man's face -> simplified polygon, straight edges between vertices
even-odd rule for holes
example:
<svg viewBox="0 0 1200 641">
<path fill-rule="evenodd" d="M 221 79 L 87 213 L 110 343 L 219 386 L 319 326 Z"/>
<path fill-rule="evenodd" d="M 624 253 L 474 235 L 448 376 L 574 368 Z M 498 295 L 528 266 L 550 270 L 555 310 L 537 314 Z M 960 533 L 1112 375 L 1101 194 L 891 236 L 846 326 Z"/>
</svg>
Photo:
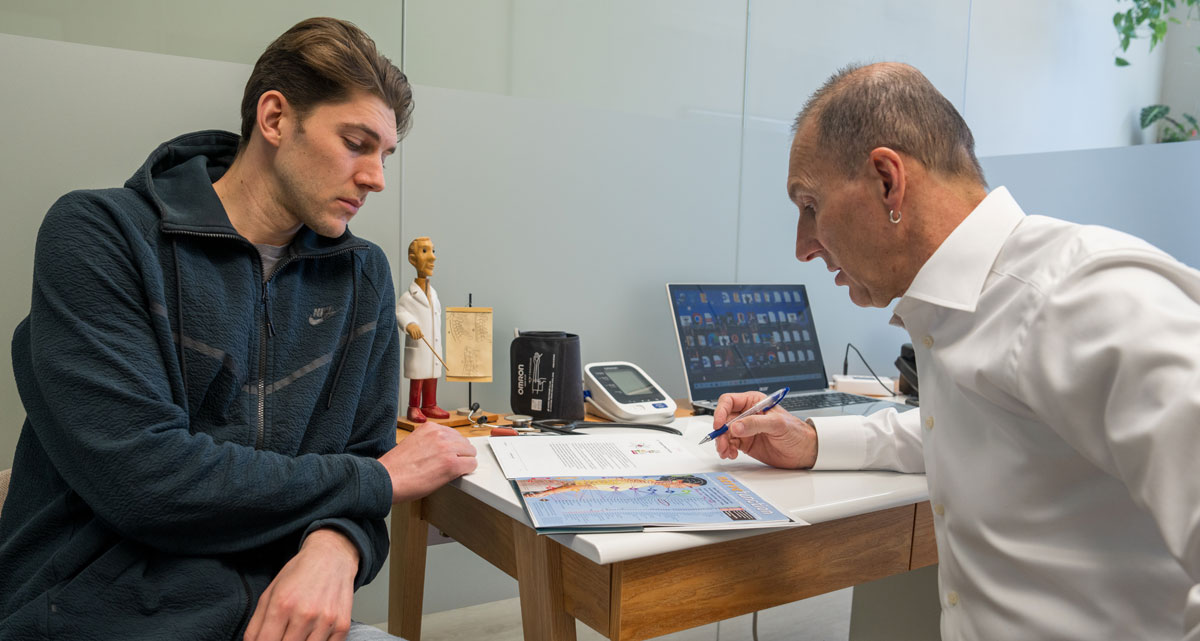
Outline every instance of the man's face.
<svg viewBox="0 0 1200 641">
<path fill-rule="evenodd" d="M 847 286 L 851 300 L 859 306 L 885 307 L 903 293 L 905 286 L 897 282 L 901 256 L 896 241 L 898 231 L 888 220 L 888 212 L 881 199 L 878 184 L 868 169 L 868 161 L 864 158 L 862 175 L 848 179 L 816 150 L 814 125 L 810 120 L 797 133 L 792 146 L 787 187 L 790 198 L 799 210 L 796 237 L 796 258 L 805 262 L 818 258 L 823 259 L 828 270 L 836 272 L 835 284 Z"/>
<path fill-rule="evenodd" d="M 415 267 L 419 278 L 427 278 L 432 276 L 436 259 L 436 255 L 432 241 L 428 240 L 421 240 L 416 242 L 412 252 L 409 256 L 410 263 Z"/>
<path fill-rule="evenodd" d="M 346 102 L 318 104 L 301 121 L 294 117 L 283 125 L 275 167 L 280 186 L 279 202 L 285 212 L 298 224 L 302 223 L 321 236 L 336 238 L 343 234 L 349 221 L 362 206 L 368 193 L 384 190 L 384 160 L 395 151 L 397 143 L 395 113 L 380 98 L 365 93 L 356 93 Z"/>
</svg>

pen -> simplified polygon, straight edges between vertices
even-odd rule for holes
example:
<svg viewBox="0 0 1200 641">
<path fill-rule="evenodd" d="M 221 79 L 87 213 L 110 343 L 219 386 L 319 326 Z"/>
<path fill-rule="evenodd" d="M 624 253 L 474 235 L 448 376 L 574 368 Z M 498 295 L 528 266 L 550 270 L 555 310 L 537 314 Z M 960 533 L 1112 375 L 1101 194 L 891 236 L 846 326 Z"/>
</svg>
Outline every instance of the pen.
<svg viewBox="0 0 1200 641">
<path fill-rule="evenodd" d="M 701 445 L 710 441 L 718 437 L 726 432 L 731 424 L 752 415 L 770 410 L 786 396 L 790 389 L 789 387 L 785 387 L 769 395 L 762 399 L 733 419 L 728 421 L 723 425 L 710 433 L 700 442 Z"/>
</svg>

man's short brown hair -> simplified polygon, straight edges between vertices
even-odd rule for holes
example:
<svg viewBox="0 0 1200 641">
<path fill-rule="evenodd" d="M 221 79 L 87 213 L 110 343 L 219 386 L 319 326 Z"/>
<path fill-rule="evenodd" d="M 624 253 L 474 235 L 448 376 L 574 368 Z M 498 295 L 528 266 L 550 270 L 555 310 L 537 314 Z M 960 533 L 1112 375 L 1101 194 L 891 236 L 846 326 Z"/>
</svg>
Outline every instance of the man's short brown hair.
<svg viewBox="0 0 1200 641">
<path fill-rule="evenodd" d="M 247 145 L 256 124 L 258 102 L 263 93 L 272 90 L 280 91 L 301 119 L 318 104 L 342 102 L 349 99 L 354 92 L 362 91 L 378 97 L 394 111 L 397 126 L 396 135 L 402 138 L 410 126 L 413 103 L 411 86 L 403 72 L 377 51 L 374 40 L 352 23 L 332 18 L 318 17 L 305 20 L 295 25 L 271 43 L 257 61 L 246 86 L 241 106 L 241 146 Z"/>
<path fill-rule="evenodd" d="M 913 157 L 929 170 L 951 177 L 966 178 L 985 185 L 982 169 L 975 155 L 973 135 L 964 120 L 954 107 L 921 72 L 911 66 L 898 63 L 885 63 L 866 67 L 854 65 L 841 69 L 813 94 L 797 117 L 794 128 L 797 132 L 809 119 L 815 119 L 818 147 L 845 176 L 853 176 L 860 168 L 872 149 L 886 147 Z"/>
</svg>

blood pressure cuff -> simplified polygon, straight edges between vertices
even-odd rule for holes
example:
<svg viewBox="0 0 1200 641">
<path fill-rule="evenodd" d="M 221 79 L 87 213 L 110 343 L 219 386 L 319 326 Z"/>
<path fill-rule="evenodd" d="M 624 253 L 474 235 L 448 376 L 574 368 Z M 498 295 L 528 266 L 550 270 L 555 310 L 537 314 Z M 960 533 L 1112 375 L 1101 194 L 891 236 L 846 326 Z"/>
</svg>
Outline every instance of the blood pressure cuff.
<svg viewBox="0 0 1200 641">
<path fill-rule="evenodd" d="M 585 416 L 582 387 L 582 368 L 579 336 L 570 333 L 553 331 L 522 332 L 512 342 L 510 348 L 510 404 L 514 413 L 529 415 L 537 419 L 546 418 L 580 420 Z"/>
</svg>

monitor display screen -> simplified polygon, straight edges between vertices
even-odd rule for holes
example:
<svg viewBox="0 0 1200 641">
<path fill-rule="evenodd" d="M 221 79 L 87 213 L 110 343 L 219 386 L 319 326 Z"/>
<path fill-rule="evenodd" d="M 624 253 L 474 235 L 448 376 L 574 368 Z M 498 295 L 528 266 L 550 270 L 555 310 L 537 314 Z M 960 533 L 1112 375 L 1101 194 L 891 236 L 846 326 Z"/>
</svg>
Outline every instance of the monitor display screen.
<svg viewBox="0 0 1200 641">
<path fill-rule="evenodd" d="M 670 284 L 668 288 L 683 362 L 693 400 L 711 400 L 724 393 L 754 390 L 769 392 L 786 385 L 794 391 L 819 390 L 827 387 L 826 374 L 805 289 L 802 285 L 690 284 Z"/>
</svg>

